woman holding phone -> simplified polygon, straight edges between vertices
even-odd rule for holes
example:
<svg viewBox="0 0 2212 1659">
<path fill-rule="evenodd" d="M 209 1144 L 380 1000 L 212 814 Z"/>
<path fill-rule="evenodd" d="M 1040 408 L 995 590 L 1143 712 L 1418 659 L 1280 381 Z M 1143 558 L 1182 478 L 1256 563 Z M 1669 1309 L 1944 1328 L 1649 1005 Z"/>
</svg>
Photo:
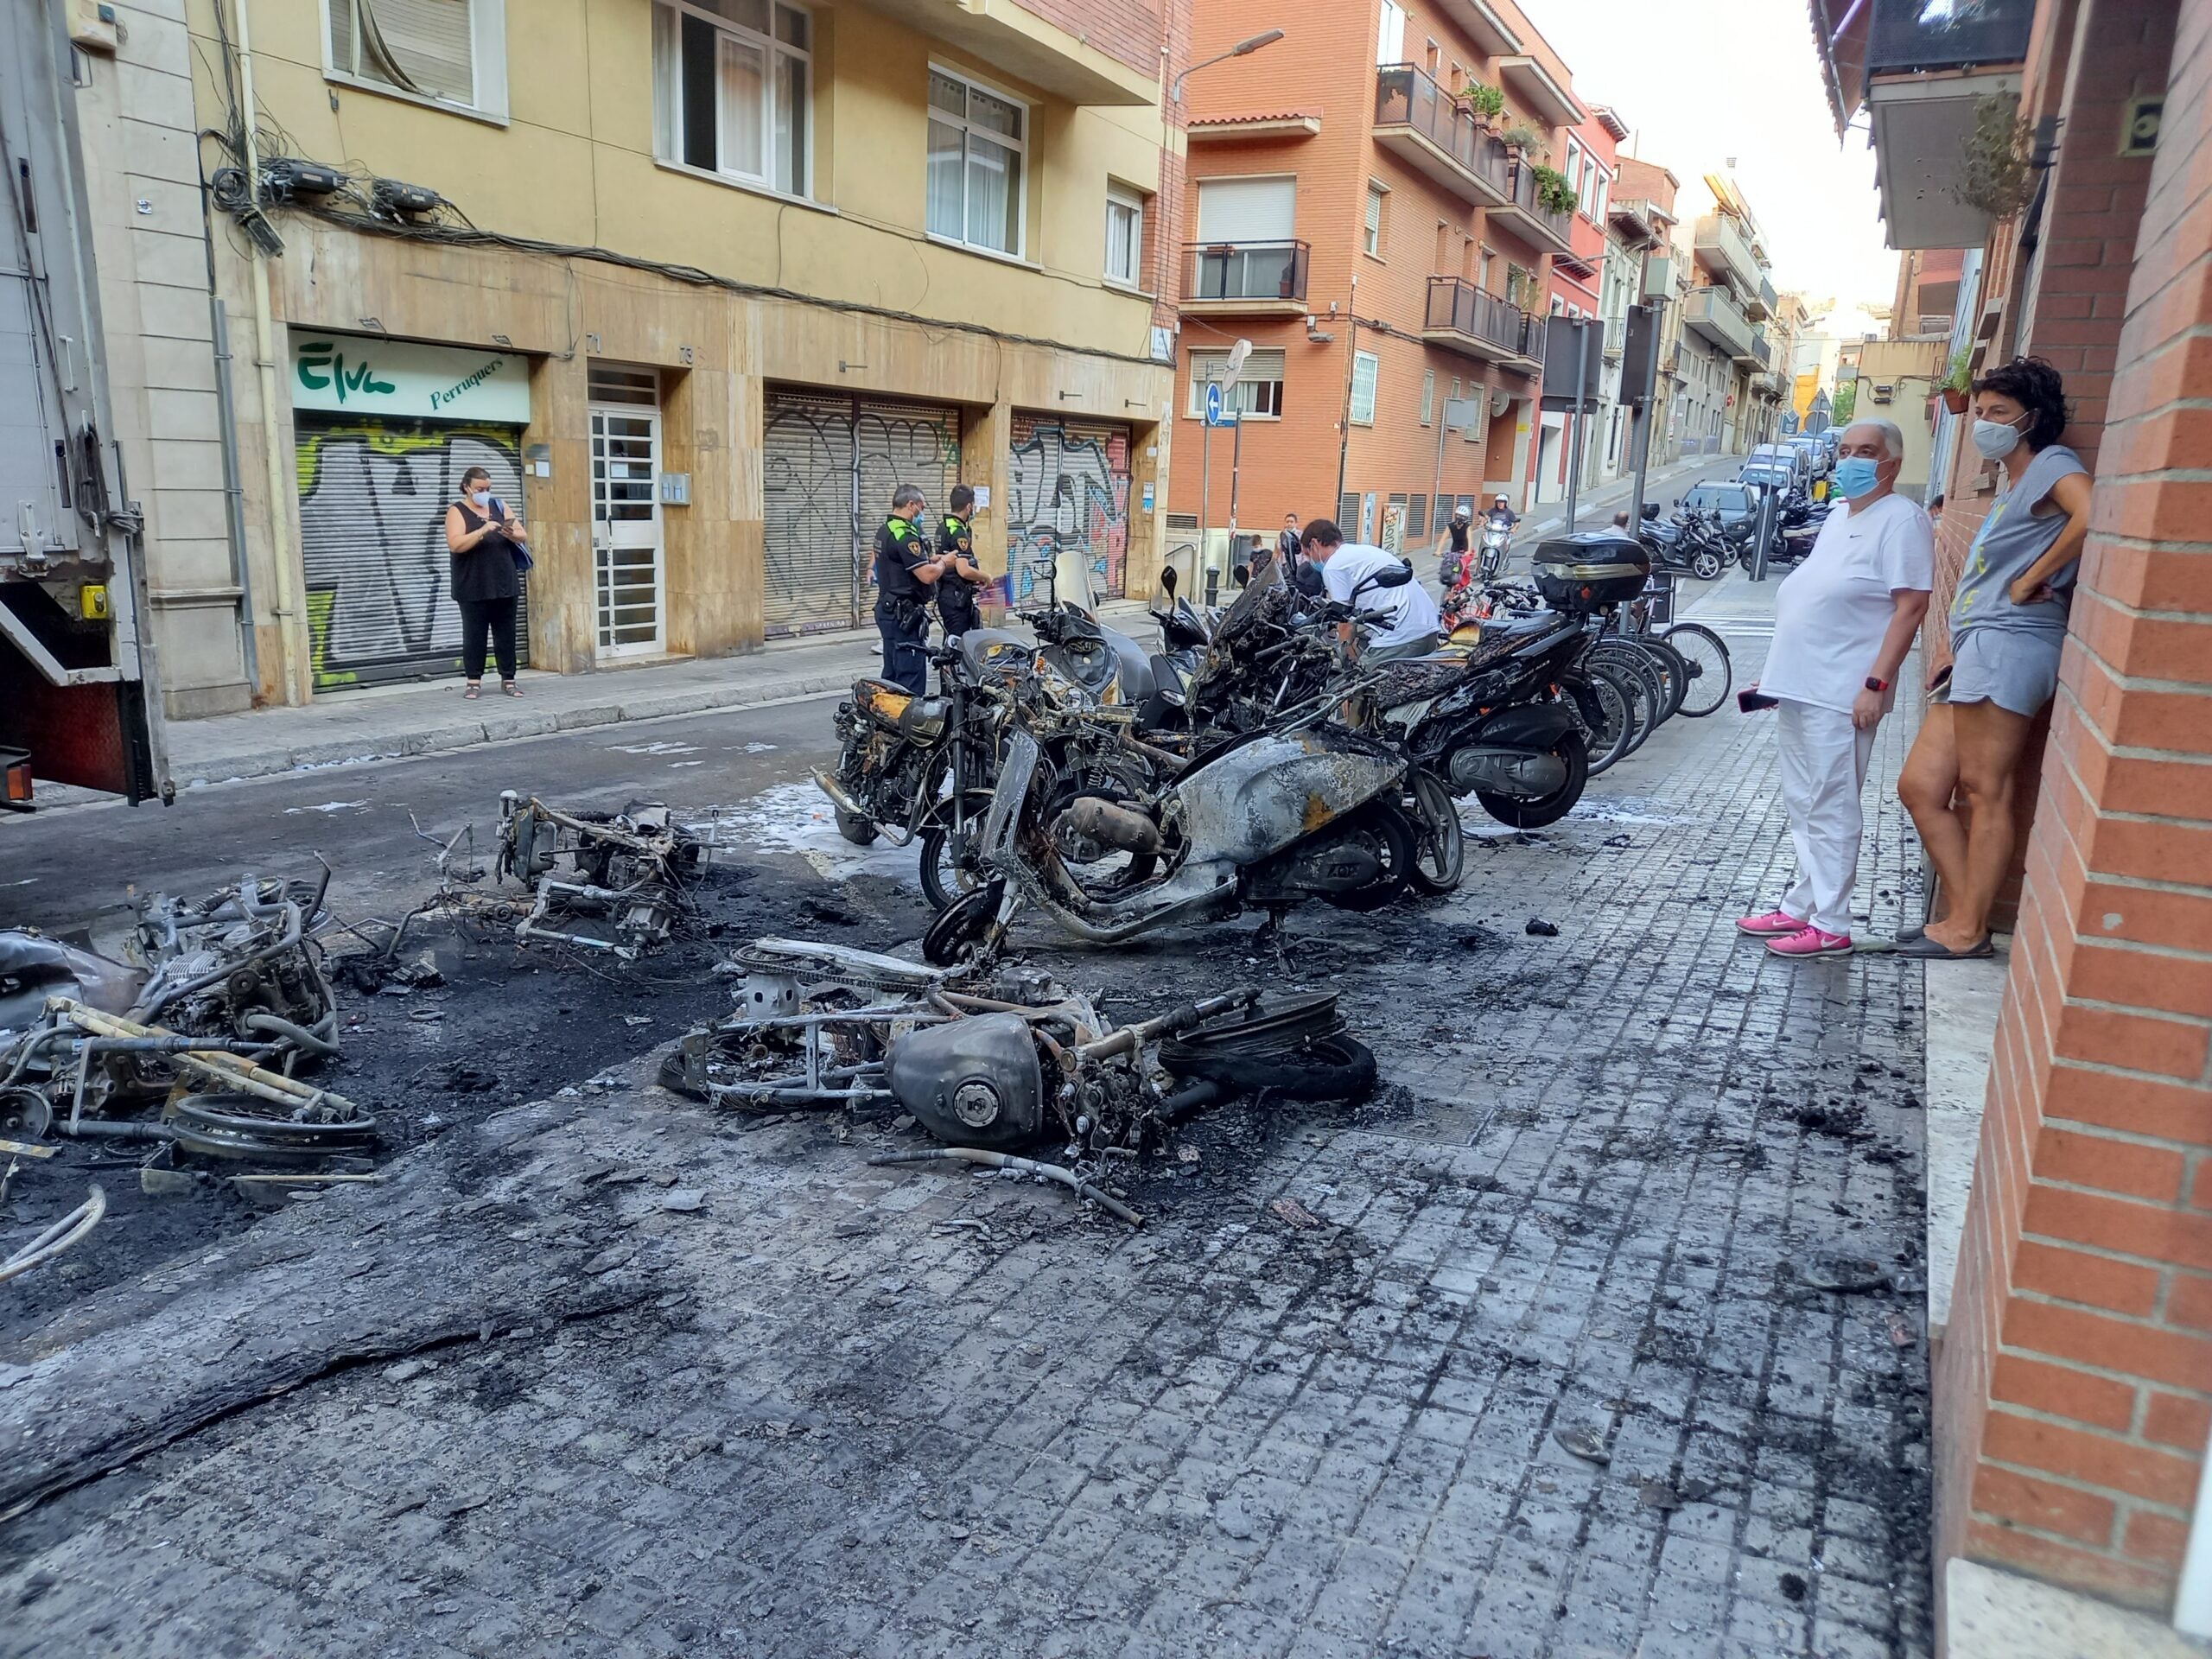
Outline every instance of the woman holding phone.
<svg viewBox="0 0 2212 1659">
<path fill-rule="evenodd" d="M 2061 376 L 2041 359 L 2017 358 L 1975 381 L 1972 441 L 1984 458 L 1999 463 L 2005 486 L 1974 537 L 1949 613 L 1954 661 L 1948 682 L 1932 692 L 1929 717 L 1899 779 L 1898 795 L 1915 822 L 1945 895 L 1945 916 L 1899 940 L 1899 953 L 1935 961 L 1991 956 L 1988 916 L 2013 855 L 2013 775 L 2035 718 L 2054 696 L 2080 553 L 2088 528 L 2092 480 L 2078 454 L 2057 441 L 2068 422 Z M 1964 815 L 1952 808 L 1958 795 L 1965 797 Z"/>
<path fill-rule="evenodd" d="M 446 509 L 445 532 L 450 556 L 449 587 L 461 613 L 465 700 L 478 700 L 488 642 L 496 658 L 504 692 L 512 697 L 522 695 L 516 680 L 516 622 L 521 572 L 528 567 L 528 528 L 491 493 L 491 477 L 485 468 L 474 466 L 462 475 L 461 498 Z"/>
</svg>

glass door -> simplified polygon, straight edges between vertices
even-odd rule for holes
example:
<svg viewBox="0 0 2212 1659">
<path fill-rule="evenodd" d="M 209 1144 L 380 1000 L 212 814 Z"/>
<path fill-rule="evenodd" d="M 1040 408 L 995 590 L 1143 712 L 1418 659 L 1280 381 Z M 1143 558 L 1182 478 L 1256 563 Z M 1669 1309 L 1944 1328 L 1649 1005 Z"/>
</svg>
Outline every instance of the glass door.
<svg viewBox="0 0 2212 1659">
<path fill-rule="evenodd" d="M 645 409 L 593 406 L 589 411 L 596 612 L 595 656 L 601 659 L 659 654 L 665 650 L 665 577 L 658 495 L 658 412 Z"/>
</svg>

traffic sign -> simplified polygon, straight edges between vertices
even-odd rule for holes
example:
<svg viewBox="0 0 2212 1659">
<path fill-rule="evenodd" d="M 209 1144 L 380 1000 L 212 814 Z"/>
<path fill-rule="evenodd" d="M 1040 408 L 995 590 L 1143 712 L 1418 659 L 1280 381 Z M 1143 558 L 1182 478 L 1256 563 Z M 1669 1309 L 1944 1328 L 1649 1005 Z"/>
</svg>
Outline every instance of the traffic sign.
<svg viewBox="0 0 2212 1659">
<path fill-rule="evenodd" d="M 1225 408 L 1223 385 L 1218 383 L 1208 383 L 1205 388 L 1205 424 L 1209 427 L 1235 426 L 1238 423 L 1236 412 Z"/>
</svg>

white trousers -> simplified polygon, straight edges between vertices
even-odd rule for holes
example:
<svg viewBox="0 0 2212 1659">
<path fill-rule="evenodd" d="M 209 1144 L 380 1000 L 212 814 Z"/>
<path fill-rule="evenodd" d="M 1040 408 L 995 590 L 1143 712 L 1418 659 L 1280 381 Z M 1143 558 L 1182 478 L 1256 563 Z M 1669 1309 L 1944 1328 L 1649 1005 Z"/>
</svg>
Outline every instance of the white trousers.
<svg viewBox="0 0 2212 1659">
<path fill-rule="evenodd" d="M 1781 909 L 1832 934 L 1848 936 L 1863 824 L 1860 798 L 1876 728 L 1856 729 L 1848 713 L 1784 698 L 1778 706 L 1778 744 L 1783 801 L 1789 820 L 1796 861 L 1797 878 L 1782 900 Z"/>
</svg>

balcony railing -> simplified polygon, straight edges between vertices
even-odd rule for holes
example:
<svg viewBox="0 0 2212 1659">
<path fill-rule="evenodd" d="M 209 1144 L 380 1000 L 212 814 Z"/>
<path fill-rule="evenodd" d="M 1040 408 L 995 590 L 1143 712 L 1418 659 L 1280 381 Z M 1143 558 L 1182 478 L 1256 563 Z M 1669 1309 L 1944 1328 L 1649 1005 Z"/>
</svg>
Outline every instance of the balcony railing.
<svg viewBox="0 0 2212 1659">
<path fill-rule="evenodd" d="M 1953 6 L 1946 16 L 1932 17 L 1927 0 L 1874 0 L 1866 56 L 1868 75 L 2020 63 L 2024 61 L 2037 0 L 1979 0 L 1979 4 Z"/>
<path fill-rule="evenodd" d="M 1696 224 L 1694 244 L 1697 253 L 1710 264 L 1724 269 L 1731 280 L 1746 291 L 1756 293 L 1765 275 L 1751 244 L 1729 216 L 1715 213 L 1703 216 Z"/>
<path fill-rule="evenodd" d="M 1754 356 L 1755 330 L 1727 289 L 1719 287 L 1704 287 L 1691 290 L 1683 307 L 1683 326 L 1738 360 L 1750 361 Z"/>
<path fill-rule="evenodd" d="M 1302 309 L 1306 293 L 1310 245 L 1298 239 L 1185 245 L 1182 294 L 1184 304 L 1219 312 L 1247 304 L 1259 308 Z"/>
<path fill-rule="evenodd" d="M 1554 212 L 1540 206 L 1534 166 L 1523 156 L 1512 156 L 1507 170 L 1507 194 L 1510 217 L 1516 217 L 1555 244 L 1559 251 L 1570 251 L 1572 245 L 1572 213 Z"/>
<path fill-rule="evenodd" d="M 1503 143 L 1483 127 L 1475 116 L 1421 68 L 1410 63 L 1384 66 L 1378 71 L 1374 125 L 1386 138 L 1393 129 L 1410 131 L 1429 149 L 1416 144 L 1406 157 L 1474 201 L 1502 201 L 1507 194 L 1507 156 Z M 1427 164 L 1437 158 L 1428 151 L 1438 152 L 1452 170 L 1448 175 L 1438 174 Z"/>
<path fill-rule="evenodd" d="M 1448 333 L 1493 349 L 1484 354 L 1500 357 L 1540 357 L 1541 344 L 1532 350 L 1529 342 L 1531 320 L 1515 305 L 1459 277 L 1433 276 L 1429 278 L 1424 321 L 1424 333 Z"/>
</svg>

